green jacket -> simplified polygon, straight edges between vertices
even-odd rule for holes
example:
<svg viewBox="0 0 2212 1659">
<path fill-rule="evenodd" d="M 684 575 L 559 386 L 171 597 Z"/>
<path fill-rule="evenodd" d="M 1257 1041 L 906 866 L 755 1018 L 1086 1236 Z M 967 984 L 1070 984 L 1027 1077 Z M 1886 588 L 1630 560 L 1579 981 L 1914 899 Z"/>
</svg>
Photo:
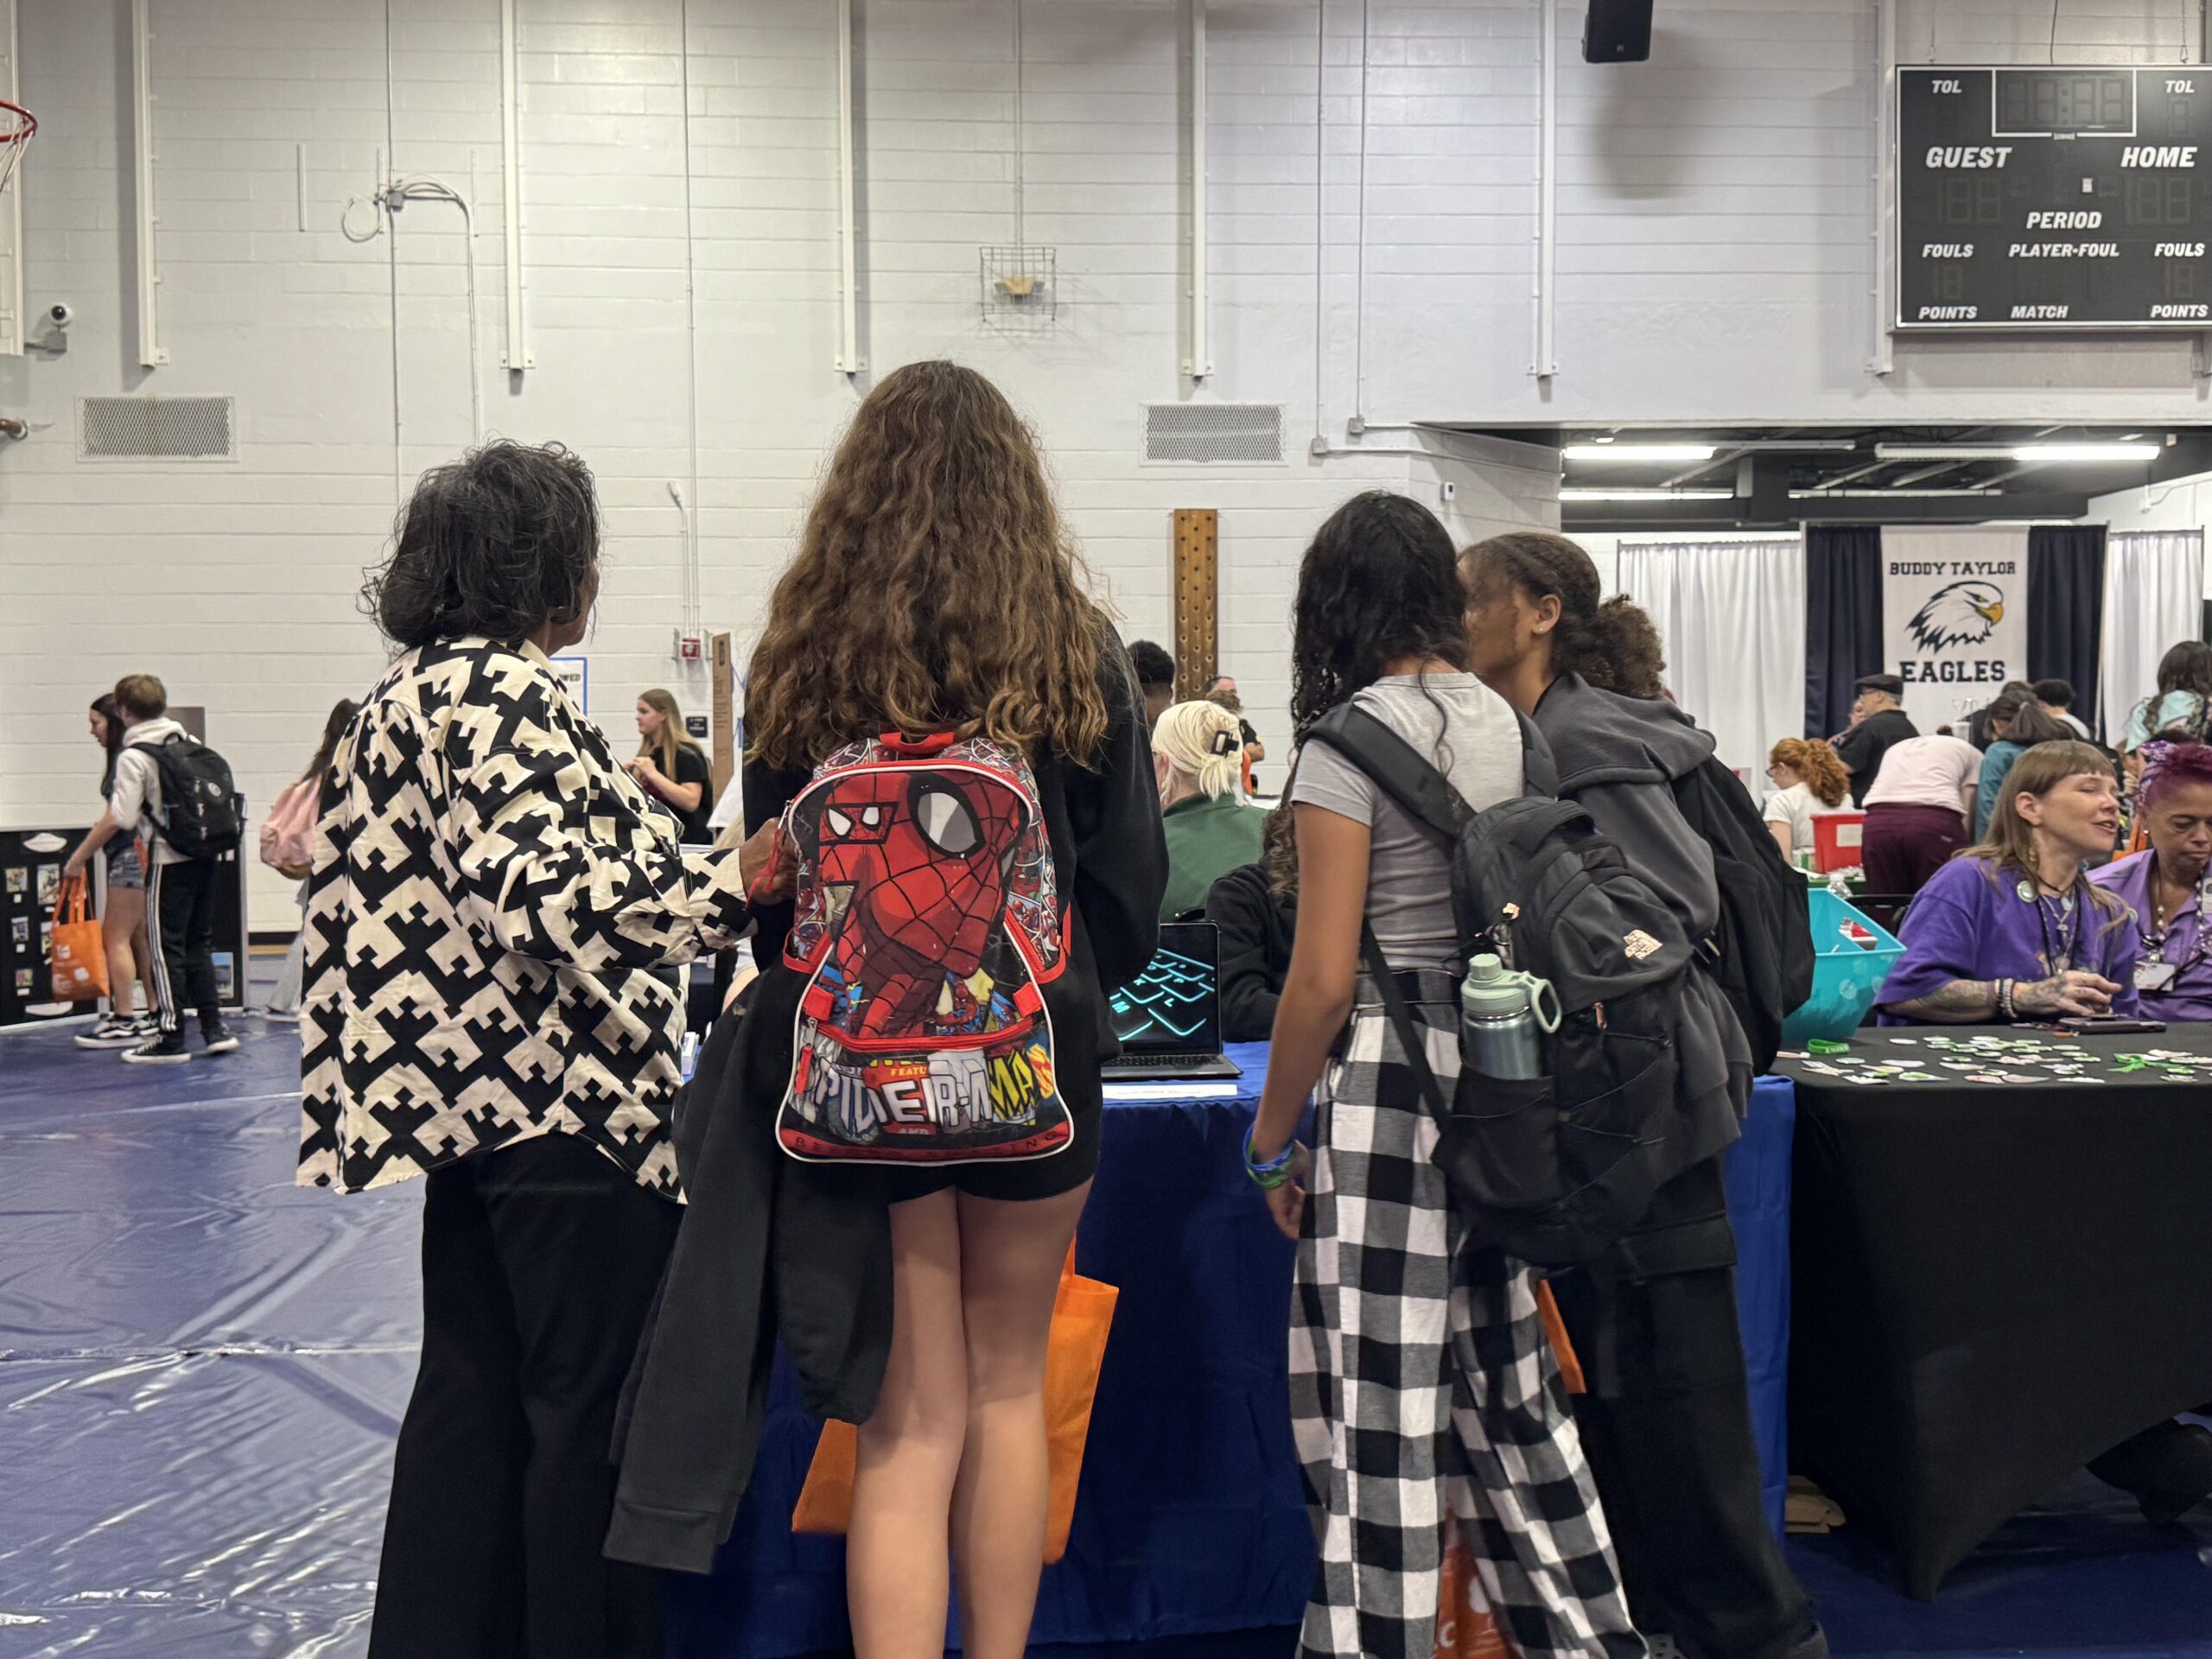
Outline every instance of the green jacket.
<svg viewBox="0 0 2212 1659">
<path fill-rule="evenodd" d="M 1216 800 L 1196 795 L 1174 804 L 1162 814 L 1169 858 L 1169 877 L 1159 914 L 1163 922 L 1203 906 L 1213 881 L 1234 868 L 1259 861 L 1265 812 L 1226 795 Z"/>
</svg>

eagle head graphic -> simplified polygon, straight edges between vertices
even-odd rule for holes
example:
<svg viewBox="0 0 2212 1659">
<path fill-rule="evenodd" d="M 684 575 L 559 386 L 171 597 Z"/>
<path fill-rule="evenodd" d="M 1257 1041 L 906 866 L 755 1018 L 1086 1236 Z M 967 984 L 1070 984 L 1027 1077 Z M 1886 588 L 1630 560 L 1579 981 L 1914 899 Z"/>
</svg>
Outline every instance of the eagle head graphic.
<svg viewBox="0 0 2212 1659">
<path fill-rule="evenodd" d="M 1953 645 L 1979 645 L 1987 641 L 2005 614 L 2004 594 L 1998 587 L 1983 581 L 1964 581 L 1949 584 L 1933 594 L 1910 620 L 1907 629 L 1915 644 L 1923 650 L 1938 651 Z"/>
</svg>

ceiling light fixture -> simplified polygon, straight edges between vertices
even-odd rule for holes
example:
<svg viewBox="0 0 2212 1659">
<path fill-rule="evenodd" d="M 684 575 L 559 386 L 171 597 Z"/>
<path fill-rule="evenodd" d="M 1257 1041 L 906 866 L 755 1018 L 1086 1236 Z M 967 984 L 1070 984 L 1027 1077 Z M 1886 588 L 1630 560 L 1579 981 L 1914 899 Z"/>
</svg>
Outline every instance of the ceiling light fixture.
<svg viewBox="0 0 2212 1659">
<path fill-rule="evenodd" d="M 1641 489 L 1628 488 L 1618 489 L 1562 487 L 1558 493 L 1561 502 L 1624 501 L 1651 502 L 1732 500 L 1736 499 L 1732 491 L 1649 488 Z"/>
<path fill-rule="evenodd" d="M 1595 442 L 1568 445 L 1561 453 L 1568 461 L 1675 462 L 1707 461 L 1716 453 L 1715 445 L 1688 443 L 1619 443 L 1603 439 Z"/>
<path fill-rule="evenodd" d="M 1876 445 L 1876 458 L 1886 461 L 1965 461 L 1977 460 L 2007 460 L 2023 462 L 2142 462 L 2157 459 L 2161 448 L 2156 442 L 2041 442 L 2013 445 L 1998 444 L 1923 444 L 1884 443 Z"/>
</svg>

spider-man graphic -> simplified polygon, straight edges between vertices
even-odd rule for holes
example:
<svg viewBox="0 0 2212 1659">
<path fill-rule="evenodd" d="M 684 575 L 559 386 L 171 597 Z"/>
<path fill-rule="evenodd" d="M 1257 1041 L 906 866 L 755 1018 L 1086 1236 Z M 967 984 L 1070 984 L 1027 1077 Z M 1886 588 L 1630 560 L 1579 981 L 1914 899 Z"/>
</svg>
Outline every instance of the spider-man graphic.
<svg viewBox="0 0 2212 1659">
<path fill-rule="evenodd" d="M 841 989 L 830 1024 L 857 1038 L 880 1039 L 991 1029 L 994 982 L 1012 967 L 990 949 L 1001 929 L 1017 853 L 1030 810 L 1015 790 L 980 771 L 920 769 L 857 772 L 830 782 L 817 796 L 815 874 L 833 938 L 826 967 Z"/>
</svg>

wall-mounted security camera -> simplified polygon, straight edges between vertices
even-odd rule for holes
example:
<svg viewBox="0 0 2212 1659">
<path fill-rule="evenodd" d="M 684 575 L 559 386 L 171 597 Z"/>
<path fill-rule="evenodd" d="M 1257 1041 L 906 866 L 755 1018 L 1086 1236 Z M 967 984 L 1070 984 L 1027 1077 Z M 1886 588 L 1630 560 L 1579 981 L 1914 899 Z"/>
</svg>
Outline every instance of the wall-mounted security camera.
<svg viewBox="0 0 2212 1659">
<path fill-rule="evenodd" d="M 67 302 L 57 302 L 46 308 L 40 320 L 41 326 L 37 334 L 23 342 L 24 349 L 51 357 L 65 355 L 68 349 L 68 330 L 74 319 L 74 308 Z"/>
</svg>

